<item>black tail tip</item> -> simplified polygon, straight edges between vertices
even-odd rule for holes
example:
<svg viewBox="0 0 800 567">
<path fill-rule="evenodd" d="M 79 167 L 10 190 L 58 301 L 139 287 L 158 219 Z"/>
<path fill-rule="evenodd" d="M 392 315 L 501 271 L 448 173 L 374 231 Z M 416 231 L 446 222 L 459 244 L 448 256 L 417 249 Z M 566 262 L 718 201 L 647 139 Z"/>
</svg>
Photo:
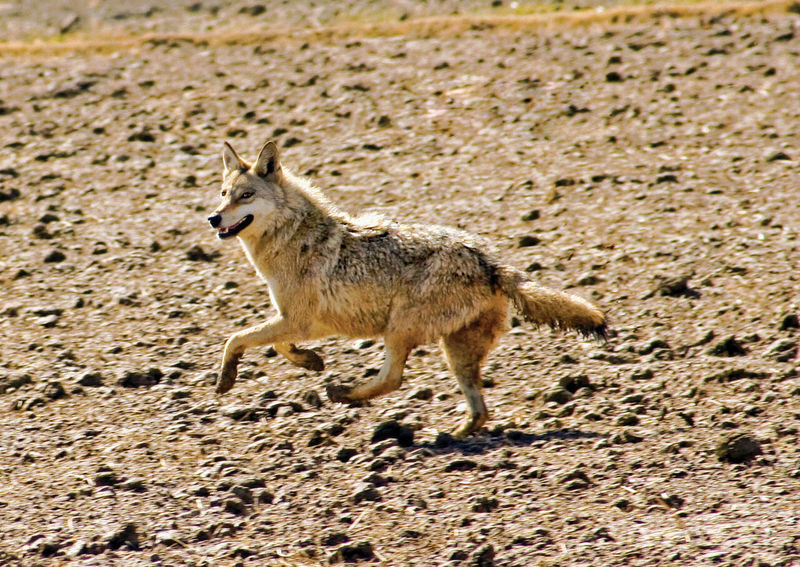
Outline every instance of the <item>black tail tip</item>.
<svg viewBox="0 0 800 567">
<path fill-rule="evenodd" d="M 585 338 L 600 340 L 607 342 L 609 330 L 607 324 L 604 320 L 601 324 L 577 329 L 580 335 Z"/>
</svg>

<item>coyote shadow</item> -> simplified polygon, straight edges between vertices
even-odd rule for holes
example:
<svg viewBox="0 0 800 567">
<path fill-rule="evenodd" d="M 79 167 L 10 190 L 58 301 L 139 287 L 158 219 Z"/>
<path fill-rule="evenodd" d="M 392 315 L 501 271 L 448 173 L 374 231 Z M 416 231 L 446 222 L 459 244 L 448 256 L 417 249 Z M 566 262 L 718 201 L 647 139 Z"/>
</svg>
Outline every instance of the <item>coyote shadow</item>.
<svg viewBox="0 0 800 567">
<path fill-rule="evenodd" d="M 509 430 L 499 434 L 486 433 L 462 440 L 455 440 L 449 433 L 440 433 L 434 442 L 427 441 L 418 444 L 416 448 L 430 450 L 430 456 L 458 453 L 465 455 L 479 455 L 501 447 L 521 447 L 547 443 L 556 440 L 585 439 L 602 439 L 608 435 L 595 432 L 564 428 L 559 430 L 548 431 L 543 433 L 531 433 L 519 430 Z"/>
</svg>

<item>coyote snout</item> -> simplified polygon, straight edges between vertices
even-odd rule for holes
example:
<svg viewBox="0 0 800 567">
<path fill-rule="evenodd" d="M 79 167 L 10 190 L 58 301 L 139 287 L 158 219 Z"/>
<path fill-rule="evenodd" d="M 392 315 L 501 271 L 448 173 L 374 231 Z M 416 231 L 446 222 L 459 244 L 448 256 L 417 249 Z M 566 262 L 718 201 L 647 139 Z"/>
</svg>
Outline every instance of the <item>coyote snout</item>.
<svg viewBox="0 0 800 567">
<path fill-rule="evenodd" d="M 469 415 L 453 432 L 458 439 L 479 430 L 489 416 L 481 391 L 481 365 L 497 339 L 504 332 L 509 302 L 533 325 L 573 330 L 602 339 L 607 333 L 604 313 L 579 297 L 537 286 L 526 274 L 499 261 L 478 238 L 461 230 L 429 225 L 406 225 L 369 218 L 353 218 L 335 208 L 319 191 L 281 166 L 276 145 L 270 141 L 263 147 L 254 165 L 247 164 L 227 142 L 223 151 L 222 204 L 208 220 L 221 239 L 237 235 L 251 263 L 268 286 L 271 302 L 277 313 L 269 321 L 234 334 L 226 343 L 216 392 L 226 393 L 235 383 L 238 362 L 247 348 L 269 344 L 295 365 L 320 371 L 325 364 L 313 350 L 297 348 L 296 344 L 336 334 L 351 337 L 384 337 L 386 358 L 380 372 L 369 382 L 355 386 L 329 385 L 326 391 L 331 402 L 351 402 L 373 398 L 400 387 L 406 358 L 421 343 L 439 340 L 469 405 Z"/>
</svg>

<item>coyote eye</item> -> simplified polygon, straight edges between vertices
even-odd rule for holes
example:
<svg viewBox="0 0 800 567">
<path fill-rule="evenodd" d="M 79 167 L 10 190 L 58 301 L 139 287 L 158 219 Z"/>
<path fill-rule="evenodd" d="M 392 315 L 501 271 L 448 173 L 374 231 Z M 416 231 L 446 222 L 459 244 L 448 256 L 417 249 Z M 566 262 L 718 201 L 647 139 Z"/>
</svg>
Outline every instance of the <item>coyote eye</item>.
<svg viewBox="0 0 800 567">
<path fill-rule="evenodd" d="M 242 199 L 246 199 L 251 198 L 254 194 L 254 192 L 250 191 L 249 191 L 242 193 L 241 198 Z"/>
</svg>

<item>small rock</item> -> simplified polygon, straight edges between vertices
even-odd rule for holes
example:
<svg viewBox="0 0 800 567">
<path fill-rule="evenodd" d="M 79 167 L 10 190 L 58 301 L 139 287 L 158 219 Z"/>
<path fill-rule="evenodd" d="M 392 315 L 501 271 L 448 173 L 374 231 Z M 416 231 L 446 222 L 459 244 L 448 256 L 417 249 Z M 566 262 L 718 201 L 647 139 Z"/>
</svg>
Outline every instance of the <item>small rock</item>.
<svg viewBox="0 0 800 567">
<path fill-rule="evenodd" d="M 184 547 L 185 542 L 183 540 L 180 534 L 177 530 L 161 530 L 156 532 L 154 537 L 156 545 L 164 545 L 168 547 Z"/>
<path fill-rule="evenodd" d="M 470 510 L 477 513 L 488 513 L 494 510 L 499 506 L 499 501 L 495 498 L 490 498 L 483 496 L 477 499 L 473 504 Z"/>
<path fill-rule="evenodd" d="M 408 396 L 409 399 L 414 399 L 426 401 L 431 400 L 433 396 L 433 389 L 426 387 L 420 387 L 412 391 Z"/>
<path fill-rule="evenodd" d="M 363 560 L 368 561 L 374 559 L 375 556 L 372 544 L 368 542 L 359 542 L 357 543 L 344 545 L 338 548 L 329 558 L 329 563 L 333 564 L 342 562 L 353 563 Z"/>
<path fill-rule="evenodd" d="M 115 486 L 120 482 L 119 479 L 114 471 L 109 470 L 105 469 L 95 475 L 94 482 L 95 486 Z"/>
<path fill-rule="evenodd" d="M 692 276 L 689 275 L 667 278 L 662 278 L 655 290 L 660 296 L 677 297 L 685 297 L 696 298 L 700 297 L 700 293 L 696 290 L 689 287 L 688 283 Z"/>
<path fill-rule="evenodd" d="M 469 564 L 473 567 L 494 567 L 495 563 L 494 559 L 495 551 L 491 543 L 486 543 L 477 548 L 469 557 Z"/>
<path fill-rule="evenodd" d="M 363 482 L 357 485 L 355 490 L 351 496 L 351 500 L 355 505 L 363 501 L 382 501 L 382 496 L 373 483 Z"/>
<path fill-rule="evenodd" d="M 444 468 L 444 472 L 465 471 L 472 470 L 478 467 L 478 463 L 473 460 L 464 458 L 458 458 L 460 459 L 455 459 L 447 464 Z"/>
<path fill-rule="evenodd" d="M 609 441 L 613 444 L 617 444 L 638 443 L 643 441 L 643 437 L 629 430 L 624 430 L 613 435 Z"/>
<path fill-rule="evenodd" d="M 311 389 L 304 392 L 302 396 L 302 401 L 308 405 L 317 409 L 321 408 L 323 404 L 322 398 L 316 390 Z"/>
<path fill-rule="evenodd" d="M 133 550 L 139 550 L 139 537 L 137 531 L 137 527 L 135 523 L 130 522 L 107 533 L 103 539 L 107 544 L 108 548 L 115 550 L 120 548 L 124 545 Z"/>
<path fill-rule="evenodd" d="M 723 356 L 727 357 L 738 356 L 742 356 L 747 353 L 746 349 L 741 345 L 734 334 L 723 339 L 709 349 L 707 353 L 716 356 Z"/>
<path fill-rule="evenodd" d="M 137 478 L 124 481 L 120 484 L 120 488 L 128 491 L 135 492 L 146 492 L 146 487 L 145 482 L 142 478 Z"/>
<path fill-rule="evenodd" d="M 55 400 L 63 398 L 67 396 L 67 394 L 63 386 L 60 382 L 55 381 L 53 382 L 49 382 L 44 386 L 43 393 L 46 397 L 52 400 Z"/>
<path fill-rule="evenodd" d="M 342 447 L 337 451 L 336 458 L 338 460 L 341 462 L 347 462 L 353 457 L 359 453 L 356 449 L 346 447 Z"/>
<path fill-rule="evenodd" d="M 519 248 L 529 247 L 538 245 L 542 241 L 538 237 L 531 235 L 526 235 L 519 238 L 518 245 Z"/>
<path fill-rule="evenodd" d="M 778 362 L 787 362 L 794 359 L 797 355 L 798 351 L 798 343 L 791 339 L 779 339 L 771 344 L 766 351 L 764 355 L 765 357 L 770 358 Z"/>
<path fill-rule="evenodd" d="M 84 540 L 78 540 L 69 547 L 65 552 L 65 556 L 70 559 L 73 559 L 87 552 L 87 542 Z"/>
<path fill-rule="evenodd" d="M 522 216 L 522 220 L 525 221 L 529 221 L 538 220 L 540 217 L 540 210 L 536 209 L 534 209 Z"/>
<path fill-rule="evenodd" d="M 85 374 L 77 380 L 77 384 L 82 386 L 89 387 L 99 387 L 103 385 L 102 379 L 102 375 L 97 372 L 90 372 Z"/>
<path fill-rule="evenodd" d="M 779 331 L 784 331 L 792 329 L 800 329 L 800 319 L 796 313 L 791 313 L 784 316 L 779 326 Z"/>
<path fill-rule="evenodd" d="M 210 253 L 205 252 L 199 245 L 195 245 L 187 250 L 186 254 L 186 258 L 191 261 L 199 261 L 210 262 L 220 256 L 220 254 L 217 250 Z"/>
<path fill-rule="evenodd" d="M 253 490 L 244 486 L 238 485 L 231 488 L 231 492 L 239 498 L 243 502 L 247 504 L 252 504 L 254 500 Z"/>
<path fill-rule="evenodd" d="M 409 427 L 401 424 L 395 420 L 389 420 L 378 425 L 375 430 L 371 439 L 371 443 L 379 442 L 388 439 L 396 439 L 401 446 L 409 446 L 413 445 L 414 439 L 414 431 Z"/>
<path fill-rule="evenodd" d="M 131 388 L 146 387 L 152 386 L 160 382 L 163 376 L 163 372 L 159 369 L 154 367 L 146 371 L 130 370 L 125 370 L 117 381 L 118 386 Z"/>
<path fill-rule="evenodd" d="M 559 379 L 559 386 L 567 390 L 568 392 L 573 393 L 577 392 L 581 388 L 591 388 L 591 384 L 588 376 L 584 374 L 577 374 L 575 375 L 567 375 Z"/>
<path fill-rule="evenodd" d="M 268 413 L 268 409 L 261 406 L 253 405 L 231 405 L 220 407 L 219 412 L 224 416 L 237 421 L 257 421 Z"/>
<path fill-rule="evenodd" d="M 564 404 L 568 402 L 572 399 L 572 395 L 566 388 L 559 387 L 544 393 L 544 402 L 553 402 L 559 404 Z"/>
<path fill-rule="evenodd" d="M 791 161 L 792 159 L 788 154 L 782 151 L 778 151 L 767 158 L 767 162 L 782 161 Z"/>
<path fill-rule="evenodd" d="M 59 263 L 65 260 L 66 258 L 65 254 L 58 250 L 52 250 L 44 259 L 44 263 Z"/>
<path fill-rule="evenodd" d="M 733 463 L 743 463 L 762 453 L 760 442 L 751 436 L 746 434 L 735 434 L 724 438 L 718 443 L 715 451 L 718 458 L 721 461 Z"/>
<path fill-rule="evenodd" d="M 653 378 L 654 374 L 653 370 L 646 367 L 634 369 L 630 376 L 630 379 L 638 381 L 647 380 Z"/>
<path fill-rule="evenodd" d="M 247 506 L 241 499 L 237 498 L 227 498 L 223 503 L 223 508 L 226 512 L 237 515 L 245 515 L 247 512 Z"/>
<path fill-rule="evenodd" d="M 638 425 L 640 420 L 636 414 L 632 413 L 625 413 L 617 418 L 615 421 L 615 426 L 631 426 Z"/>
<path fill-rule="evenodd" d="M 575 285 L 580 286 L 589 286 L 594 285 L 600 282 L 600 278 L 596 275 L 590 272 L 584 272 L 578 279 L 575 283 Z"/>
</svg>

